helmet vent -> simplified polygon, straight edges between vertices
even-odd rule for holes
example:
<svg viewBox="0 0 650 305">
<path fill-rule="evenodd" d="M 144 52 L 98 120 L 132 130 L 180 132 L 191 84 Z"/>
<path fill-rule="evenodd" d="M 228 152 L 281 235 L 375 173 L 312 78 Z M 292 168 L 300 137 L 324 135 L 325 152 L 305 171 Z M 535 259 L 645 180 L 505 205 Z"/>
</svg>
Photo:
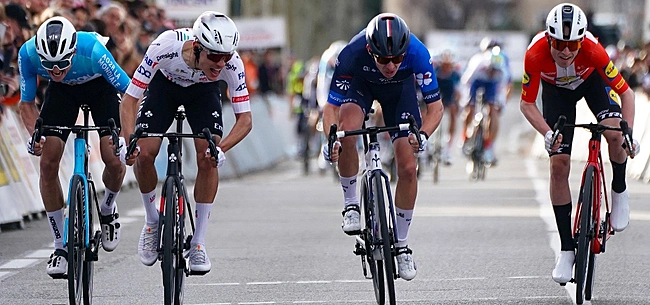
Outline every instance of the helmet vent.
<svg viewBox="0 0 650 305">
<path fill-rule="evenodd" d="M 50 53 L 51 56 L 56 56 L 56 51 L 58 48 L 58 42 L 55 40 L 49 40 L 48 43 L 49 44 L 48 53 Z"/>
<path fill-rule="evenodd" d="M 60 48 L 59 53 L 60 54 L 64 53 L 66 42 L 67 40 L 64 39 L 61 44 Z"/>
</svg>

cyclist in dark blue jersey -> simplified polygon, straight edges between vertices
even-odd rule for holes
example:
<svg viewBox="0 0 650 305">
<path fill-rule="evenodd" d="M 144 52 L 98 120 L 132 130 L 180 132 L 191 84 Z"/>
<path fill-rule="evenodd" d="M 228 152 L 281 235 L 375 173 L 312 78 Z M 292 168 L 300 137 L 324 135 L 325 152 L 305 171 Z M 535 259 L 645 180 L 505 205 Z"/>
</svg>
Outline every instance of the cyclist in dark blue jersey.
<svg viewBox="0 0 650 305">
<path fill-rule="evenodd" d="M 21 83 L 21 100 L 20 107 L 23 124 L 32 134 L 37 117 L 41 116 L 44 125 L 61 126 L 71 126 L 75 124 L 81 104 L 86 104 L 90 107 L 93 120 L 97 125 L 105 125 L 111 117 L 120 128 L 118 91 L 124 93 L 131 80 L 104 46 L 108 39 L 95 33 L 77 32 L 71 22 L 62 17 L 53 17 L 42 24 L 35 35 L 22 46 L 19 52 L 18 61 Z M 51 277 L 63 276 L 67 269 L 67 254 L 63 247 L 63 224 L 65 203 L 58 172 L 66 141 L 71 131 L 46 131 L 40 142 L 27 148 L 30 153 L 41 156 L 40 165 L 40 190 L 54 240 L 55 251 L 51 256 L 47 266 L 47 272 Z M 106 165 L 102 176 L 105 187 L 105 195 L 100 206 L 103 249 L 111 252 L 117 247 L 120 236 L 120 227 L 115 200 L 119 193 L 125 173 L 125 165 L 114 153 L 114 147 L 108 131 L 100 131 L 100 148 L 102 161 Z M 49 80 L 40 114 L 34 102 L 36 94 L 38 75 Z M 122 160 L 126 151 L 123 137 L 120 138 Z"/>
<path fill-rule="evenodd" d="M 420 128 L 420 133 L 416 135 L 404 131 L 391 134 L 398 168 L 399 179 L 395 191 L 397 246 L 398 271 L 401 278 L 411 281 L 416 275 L 415 265 L 408 245 L 407 238 L 417 193 L 416 158 L 415 153 L 424 149 L 427 138 L 437 127 L 442 117 L 443 108 L 430 54 L 422 42 L 410 31 L 404 20 L 395 14 L 383 13 L 373 18 L 365 29 L 355 36 L 341 52 L 338 58 L 330 89 L 328 101 L 323 110 L 324 127 L 337 123 L 341 130 L 352 130 L 361 128 L 366 114 L 370 110 L 373 100 L 377 100 L 381 105 L 386 126 L 392 126 L 402 123 L 407 123 L 409 114 L 414 116 Z M 359 199 L 357 195 L 356 182 L 359 165 L 358 153 L 355 147 L 356 137 L 347 137 L 335 145 L 331 154 L 325 145 L 324 154 L 326 160 L 338 163 L 340 178 L 344 191 L 345 204 L 342 227 L 344 232 L 351 234 L 360 231 L 359 212 Z M 416 94 L 416 85 L 420 86 L 426 106 L 426 114 L 421 117 Z M 419 147 L 417 136 L 423 140 L 423 146 Z M 339 157 L 339 147 L 343 148 Z M 329 128 L 324 128 L 327 134 Z"/>
</svg>

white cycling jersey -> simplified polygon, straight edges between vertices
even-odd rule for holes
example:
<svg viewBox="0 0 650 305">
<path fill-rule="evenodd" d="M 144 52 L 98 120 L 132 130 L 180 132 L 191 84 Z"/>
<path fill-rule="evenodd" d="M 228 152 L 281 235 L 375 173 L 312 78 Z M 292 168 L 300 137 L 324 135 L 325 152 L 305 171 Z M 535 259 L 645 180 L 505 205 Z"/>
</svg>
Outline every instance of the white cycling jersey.
<svg viewBox="0 0 650 305">
<path fill-rule="evenodd" d="M 211 82 L 202 71 L 190 68 L 182 57 L 183 46 L 186 41 L 194 39 L 191 28 L 182 28 L 163 32 L 150 45 L 140 65 L 134 74 L 126 93 L 136 98 L 141 98 L 156 72 L 159 71 L 172 82 L 186 88 L 192 84 Z M 234 56 L 228 61 L 216 80 L 223 80 L 227 83 L 233 107 L 234 113 L 250 112 L 249 94 L 246 86 L 244 66 L 239 54 L 235 52 Z"/>
</svg>

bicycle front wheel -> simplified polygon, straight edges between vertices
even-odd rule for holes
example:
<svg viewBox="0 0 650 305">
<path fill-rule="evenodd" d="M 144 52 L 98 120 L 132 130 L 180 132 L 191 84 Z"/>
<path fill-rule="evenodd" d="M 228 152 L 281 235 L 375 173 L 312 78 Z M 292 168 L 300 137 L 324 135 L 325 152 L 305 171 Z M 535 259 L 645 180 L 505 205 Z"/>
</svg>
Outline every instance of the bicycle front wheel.
<svg viewBox="0 0 650 305">
<path fill-rule="evenodd" d="M 72 178 L 69 198 L 67 232 L 68 271 L 68 280 L 69 298 L 70 304 L 82 304 L 82 285 L 84 261 L 85 222 L 83 210 L 84 206 L 85 190 L 84 181 L 79 175 Z"/>
<path fill-rule="evenodd" d="M 383 264 L 380 257 L 377 257 L 375 250 L 379 247 L 374 244 L 374 232 L 373 230 L 375 221 L 374 220 L 373 206 L 369 201 L 369 197 L 367 183 L 367 178 L 364 176 L 361 181 L 361 206 L 363 207 L 364 213 L 365 228 L 363 231 L 363 236 L 364 240 L 368 266 L 371 274 L 377 304 L 383 305 L 385 301 L 385 290 L 384 281 Z"/>
<path fill-rule="evenodd" d="M 383 177 L 378 173 L 372 174 L 372 189 L 374 196 L 373 200 L 375 205 L 378 217 L 376 219 L 380 228 L 382 244 L 383 261 L 385 273 L 386 287 L 388 292 L 389 302 L 390 305 L 396 305 L 394 282 L 395 267 L 393 253 L 393 247 L 392 230 L 389 230 L 388 215 L 385 198 L 384 181 Z"/>
<path fill-rule="evenodd" d="M 598 198 L 594 192 L 596 188 L 595 183 L 595 169 L 592 165 L 586 168 L 582 190 L 579 215 L 580 215 L 578 231 L 574 236 L 577 236 L 577 244 L 574 275 L 576 284 L 576 304 L 582 304 L 585 298 L 585 293 L 587 270 L 590 263 L 591 241 L 593 237 L 593 228 L 592 209 L 595 199 Z"/>
<path fill-rule="evenodd" d="M 170 305 L 175 304 L 177 274 L 176 271 L 178 257 L 177 252 L 177 237 L 176 233 L 177 217 L 176 211 L 179 203 L 179 192 L 175 182 L 172 178 L 168 178 L 165 183 L 163 188 L 164 208 L 164 214 L 161 219 L 162 223 L 162 246 L 163 256 L 161 265 L 163 278 L 164 298 L 164 305 Z"/>
</svg>

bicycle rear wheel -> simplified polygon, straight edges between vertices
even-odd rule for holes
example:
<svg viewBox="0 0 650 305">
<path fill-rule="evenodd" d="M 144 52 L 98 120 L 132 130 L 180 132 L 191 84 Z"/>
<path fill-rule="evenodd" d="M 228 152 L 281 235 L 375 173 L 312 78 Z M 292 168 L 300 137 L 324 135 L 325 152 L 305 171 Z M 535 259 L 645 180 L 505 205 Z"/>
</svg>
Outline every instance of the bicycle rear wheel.
<svg viewBox="0 0 650 305">
<path fill-rule="evenodd" d="M 92 301 L 94 280 L 94 262 L 97 258 L 97 252 L 91 252 L 96 250 L 100 247 L 101 239 L 101 231 L 97 231 L 94 236 L 91 237 L 90 243 L 90 247 L 86 249 L 86 255 L 83 264 L 83 274 L 82 278 L 83 292 L 83 301 L 84 305 L 91 305 Z M 97 203 L 96 191 L 95 190 L 94 185 L 89 179 L 89 201 L 93 202 L 97 208 L 97 212 L 99 215 L 99 209 Z M 93 205 L 89 203 L 88 209 L 87 211 L 89 220 L 88 225 L 89 230 L 94 230 Z"/>
<path fill-rule="evenodd" d="M 394 283 L 395 266 L 393 254 L 393 248 L 392 231 L 389 231 L 385 198 L 384 183 L 383 177 L 377 172 L 371 176 L 372 191 L 375 197 L 373 198 L 377 213 L 377 220 L 379 224 L 381 235 L 382 245 L 383 261 L 385 273 L 386 286 L 388 294 L 389 304 L 394 305 L 396 304 Z"/>
<path fill-rule="evenodd" d="M 577 244 L 574 275 L 576 284 L 576 304 L 582 304 L 585 298 L 585 294 L 587 271 L 590 264 L 591 240 L 593 237 L 593 229 L 592 208 L 596 197 L 594 193 L 595 189 L 595 168 L 592 166 L 588 166 L 585 173 L 584 183 L 582 187 L 582 201 L 580 204 L 580 215 L 578 231 L 576 235 L 578 240 Z"/>
<path fill-rule="evenodd" d="M 374 220 L 374 214 L 372 210 L 372 204 L 370 204 L 367 183 L 367 178 L 363 176 L 361 183 L 361 204 L 364 210 L 365 230 L 364 228 L 363 235 L 367 259 L 367 263 L 371 273 L 376 300 L 378 305 L 383 305 L 385 301 L 385 290 L 384 281 L 383 264 L 381 260 L 376 260 L 381 257 L 376 257 L 375 250 L 377 247 L 374 243 L 375 240 L 373 230 L 375 221 Z"/>
<path fill-rule="evenodd" d="M 163 188 L 164 192 L 163 196 L 164 200 L 164 214 L 162 218 L 162 245 L 163 257 L 161 265 L 163 278 L 164 298 L 164 305 L 173 305 L 176 294 L 176 280 L 177 276 L 176 267 L 177 261 L 176 220 L 177 218 L 176 209 L 178 205 L 179 193 L 175 182 L 172 178 L 168 178 L 165 183 Z"/>
<path fill-rule="evenodd" d="M 67 232 L 68 272 L 68 280 L 69 298 L 70 304 L 82 304 L 82 298 L 83 292 L 82 287 L 82 283 L 84 268 L 84 255 L 85 223 L 83 210 L 85 194 L 84 193 L 85 189 L 83 179 L 76 175 L 72 178 L 69 198 Z"/>
<path fill-rule="evenodd" d="M 587 274 L 585 288 L 585 300 L 591 300 L 593 288 L 594 279 L 595 275 L 595 269 L 596 253 L 592 251 L 590 251 L 589 257 L 589 261 L 587 269 Z"/>
</svg>

